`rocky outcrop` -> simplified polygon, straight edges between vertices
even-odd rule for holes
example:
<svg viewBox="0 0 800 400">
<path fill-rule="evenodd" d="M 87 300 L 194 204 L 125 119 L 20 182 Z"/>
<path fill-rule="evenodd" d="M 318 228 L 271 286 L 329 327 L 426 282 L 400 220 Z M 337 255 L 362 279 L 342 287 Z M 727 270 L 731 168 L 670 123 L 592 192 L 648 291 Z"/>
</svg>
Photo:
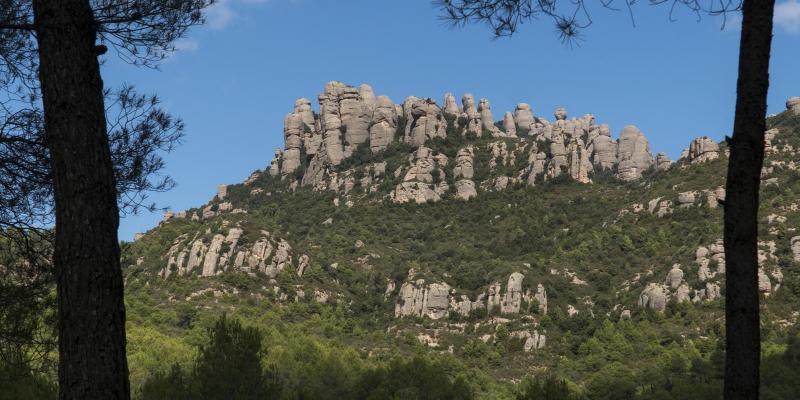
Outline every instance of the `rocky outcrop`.
<svg viewBox="0 0 800 400">
<path fill-rule="evenodd" d="M 413 282 L 405 282 L 400 288 L 397 302 L 395 306 L 395 317 L 411 316 L 426 317 L 435 320 L 443 318 L 448 315 L 448 309 L 450 302 L 448 298 L 450 291 L 450 287 L 445 283 L 436 283 L 426 284 L 423 279 L 419 279 Z"/>
<path fill-rule="evenodd" d="M 668 300 L 669 292 L 666 286 L 662 284 L 650 283 L 645 288 L 640 295 L 638 303 L 640 307 L 647 307 L 659 311 L 664 311 Z"/>
<path fill-rule="evenodd" d="M 531 351 L 545 348 L 546 344 L 546 337 L 544 334 L 540 334 L 537 329 L 532 332 L 528 331 L 516 331 L 511 333 L 510 336 L 516 338 L 524 340 L 523 347 L 523 352 L 531 352 Z"/>
<path fill-rule="evenodd" d="M 489 132 L 494 137 L 503 136 L 499 130 L 494 124 L 494 120 L 493 115 L 491 110 L 491 106 L 488 99 L 482 98 L 479 103 L 478 108 L 478 112 L 480 116 L 481 124 L 481 128 L 483 132 Z"/>
<path fill-rule="evenodd" d="M 617 163 L 617 144 L 613 139 L 612 141 L 610 130 L 607 125 L 604 124 L 599 127 L 597 136 L 593 138 L 588 151 L 590 155 L 591 161 L 595 168 L 599 170 L 613 170 Z"/>
<path fill-rule="evenodd" d="M 461 118 L 466 119 L 466 124 L 464 132 L 476 135 L 477 137 L 481 137 L 483 132 L 481 119 L 476 107 L 473 95 L 469 93 L 465 93 L 462 97 L 462 109 Z"/>
<path fill-rule="evenodd" d="M 535 126 L 536 121 L 532 112 L 531 106 L 525 103 L 519 103 L 516 107 L 514 113 L 514 120 L 516 124 L 517 129 L 520 135 L 526 135 L 537 126 Z"/>
<path fill-rule="evenodd" d="M 474 174 L 473 162 L 474 156 L 474 150 L 472 146 L 468 146 L 459 150 L 457 154 L 453 173 L 455 181 L 456 197 L 466 200 L 477 196 L 477 193 L 474 181 L 472 181 Z"/>
<path fill-rule="evenodd" d="M 695 139 L 690 142 L 686 159 L 691 163 L 700 163 L 713 160 L 719 158 L 719 145 L 708 137 L 704 136 Z"/>
<path fill-rule="evenodd" d="M 444 97 L 444 102 L 443 113 L 454 118 L 457 118 L 461 112 L 457 104 L 455 96 L 451 93 L 447 93 Z"/>
<path fill-rule="evenodd" d="M 166 279 L 175 272 L 179 276 L 193 273 L 199 267 L 199 274 L 205 277 L 217 275 L 230 269 L 243 272 L 252 273 L 260 271 L 266 274 L 269 278 L 273 278 L 286 267 L 292 265 L 292 247 L 286 240 L 274 238 L 266 231 L 261 231 L 261 237 L 250 245 L 239 244 L 244 233 L 243 229 L 234 227 L 227 230 L 227 234 L 219 233 L 214 234 L 210 239 L 202 238 L 197 238 L 190 240 L 184 235 L 178 237 L 164 258 L 167 259 L 167 265 L 162 269 L 161 276 Z M 297 272 L 298 276 L 302 276 L 310 261 L 308 255 L 300 256 L 300 261 Z"/>
<path fill-rule="evenodd" d="M 795 115 L 800 115 L 800 97 L 791 97 L 786 101 L 786 106 L 787 110 L 791 112 Z"/>
<path fill-rule="evenodd" d="M 398 117 L 395 106 L 391 99 L 386 96 L 378 96 L 375 101 L 375 107 L 373 117 L 373 125 L 369 128 L 370 146 L 372 152 L 376 153 L 386 148 L 394 140 L 394 136 L 397 129 L 397 123 Z"/>
<path fill-rule="evenodd" d="M 790 239 L 790 246 L 792 253 L 794 261 L 800 262 L 800 236 L 795 236 Z"/>
<path fill-rule="evenodd" d="M 441 110 L 432 99 L 419 99 L 410 95 L 403 104 L 403 112 L 406 119 L 406 124 L 404 141 L 415 146 L 422 146 L 429 140 L 436 137 L 446 137 L 447 120 L 443 117 Z"/>
<path fill-rule="evenodd" d="M 417 180 L 404 180 L 388 198 L 398 202 L 413 201 L 418 202 L 435 201 L 448 191 L 458 198 L 467 199 L 477 195 L 477 187 L 500 190 L 519 181 L 532 185 L 568 174 L 569 178 L 584 183 L 592 183 L 592 174 L 605 170 L 624 180 L 638 179 L 645 170 L 653 166 L 661 170 L 667 169 L 672 163 L 663 152 L 653 159 L 647 140 L 638 128 L 628 125 L 622 130 L 619 140 L 614 140 L 608 125 L 598 124 L 592 114 L 569 118 L 566 108 L 555 109 L 553 121 L 534 116 L 529 104 L 519 103 L 513 112 L 505 112 L 501 122 L 495 122 L 489 100 L 481 99 L 478 103 L 470 93 L 462 95 L 460 107 L 452 93 L 445 94 L 442 108 L 433 99 L 410 96 L 400 106 L 385 96 L 376 96 L 370 86 L 362 85 L 357 88 L 332 80 L 318 97 L 320 108 L 319 115 L 315 114 L 308 99 L 298 99 L 292 112 L 287 115 L 284 125 L 285 149 L 277 152 L 268 173 L 289 180 L 292 191 L 298 184 L 318 190 L 331 190 L 347 194 L 352 187 L 358 186 L 355 176 L 362 176 L 365 171 L 362 164 L 343 172 L 337 166 L 346 158 L 351 156 L 359 146 L 368 144 L 372 154 L 385 150 L 395 140 L 402 141 L 416 148 L 426 147 L 430 140 L 447 137 L 448 130 L 478 137 L 489 134 L 502 140 L 490 146 L 489 151 L 504 150 L 503 166 L 515 167 L 516 175 L 492 176 L 481 182 L 458 176 L 450 177 L 451 185 L 441 184 L 438 176 L 433 183 Z M 498 161 L 495 153 L 488 161 L 493 171 Z M 516 168 L 514 163 L 520 161 L 527 157 L 528 164 Z M 294 174 L 302 165 L 303 177 Z M 448 176 L 442 176 L 442 182 L 448 181 Z"/>
<path fill-rule="evenodd" d="M 669 286 L 672 289 L 676 289 L 680 286 L 683 281 L 684 273 L 681 269 L 679 264 L 674 264 L 672 268 L 667 275 L 665 281 L 665 285 Z"/>
<path fill-rule="evenodd" d="M 623 128 L 619 141 L 617 155 L 618 163 L 616 176 L 620 179 L 628 181 L 640 178 L 642 173 L 652 166 L 653 162 L 653 158 L 649 148 L 649 144 L 645 136 L 636 126 L 630 125 Z"/>
<path fill-rule="evenodd" d="M 656 156 L 655 162 L 655 166 L 657 170 L 662 171 L 669 169 L 672 165 L 673 163 L 665 153 L 658 153 Z"/>
<path fill-rule="evenodd" d="M 224 200 L 227 195 L 227 190 L 228 186 L 224 184 L 220 184 L 217 188 L 216 198 L 219 200 Z"/>
<path fill-rule="evenodd" d="M 403 181 L 396 186 L 389 196 L 392 201 L 396 203 L 403 203 L 411 201 L 421 204 L 431 201 L 440 201 L 442 192 L 446 191 L 446 184 L 443 170 L 437 167 L 444 167 L 447 162 L 447 158 L 442 155 L 434 156 L 433 151 L 426 147 L 420 146 L 414 154 L 408 158 L 410 166 L 404 172 L 401 170 L 395 171 L 395 174 L 403 174 Z M 434 173 L 438 183 L 434 185 Z"/>
<path fill-rule="evenodd" d="M 520 273 L 514 272 L 509 277 L 506 287 L 506 291 L 504 296 L 500 305 L 500 310 L 502 314 L 514 314 L 519 313 L 522 301 L 523 294 L 522 291 L 522 282 L 525 276 Z"/>
<path fill-rule="evenodd" d="M 516 131 L 517 133 L 516 125 L 512 112 L 505 112 L 503 120 L 503 128 L 505 132 L 507 137 L 517 137 Z"/>
</svg>

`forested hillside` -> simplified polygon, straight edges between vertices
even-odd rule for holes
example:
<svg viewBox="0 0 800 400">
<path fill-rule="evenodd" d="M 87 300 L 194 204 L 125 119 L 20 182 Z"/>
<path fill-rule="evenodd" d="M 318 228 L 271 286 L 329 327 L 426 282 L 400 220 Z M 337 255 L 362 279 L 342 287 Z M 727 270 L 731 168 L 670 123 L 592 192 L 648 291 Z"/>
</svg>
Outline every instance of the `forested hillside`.
<svg viewBox="0 0 800 400">
<path fill-rule="evenodd" d="M 609 126 L 597 123 L 592 115 L 569 119 L 565 109 L 556 110 L 553 121 L 535 115 L 524 102 L 495 123 L 489 102 L 464 95 L 460 108 L 448 94 L 441 107 L 433 100 L 410 97 L 400 106 L 363 84 L 358 89 L 333 81 L 319 97 L 319 112 L 301 98 L 284 122 L 286 144 L 266 170 L 254 172 L 243 184 L 222 185 L 213 200 L 194 209 L 167 213 L 162 224 L 123 246 L 130 364 L 134 392 L 141 398 L 175 398 L 179 392 L 214 398 L 208 382 L 248 382 L 276 398 L 463 398 L 720 399 L 723 355 L 725 257 L 721 242 L 727 145 L 703 137 L 692 141 L 677 162 L 652 153 L 640 128 L 626 125 L 614 140 Z M 768 144 L 762 183 L 759 286 L 762 293 L 763 399 L 782 399 L 800 391 L 800 344 L 797 324 L 800 295 L 800 164 L 800 113 L 790 110 L 769 118 Z"/>
</svg>

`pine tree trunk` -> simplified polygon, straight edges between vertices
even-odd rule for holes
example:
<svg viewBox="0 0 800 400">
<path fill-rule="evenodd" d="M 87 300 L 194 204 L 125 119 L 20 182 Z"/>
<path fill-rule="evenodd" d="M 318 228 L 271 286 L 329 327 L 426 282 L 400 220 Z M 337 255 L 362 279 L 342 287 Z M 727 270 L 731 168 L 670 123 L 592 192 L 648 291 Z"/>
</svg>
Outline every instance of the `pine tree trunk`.
<svg viewBox="0 0 800 400">
<path fill-rule="evenodd" d="M 50 152 L 56 216 L 56 234 L 53 260 L 57 275 L 59 346 L 59 399 L 130 399 L 126 356 L 124 292 L 117 235 L 119 220 L 115 183 L 106 128 L 103 89 L 95 45 L 96 31 L 93 14 L 88 0 L 34 0 L 35 26 L 37 34 L 47 147 Z"/>
<path fill-rule="evenodd" d="M 733 133 L 730 143 L 730 154 L 727 179 L 724 224 L 724 245 L 726 256 L 726 354 L 724 396 L 726 400 L 758 399 L 759 388 L 760 337 L 757 246 L 758 232 L 759 185 L 764 153 L 764 139 L 766 110 L 769 81 L 769 68 L 774 0 L 745 0 L 743 4 L 743 15 L 740 46 L 736 107 Z"/>
</svg>

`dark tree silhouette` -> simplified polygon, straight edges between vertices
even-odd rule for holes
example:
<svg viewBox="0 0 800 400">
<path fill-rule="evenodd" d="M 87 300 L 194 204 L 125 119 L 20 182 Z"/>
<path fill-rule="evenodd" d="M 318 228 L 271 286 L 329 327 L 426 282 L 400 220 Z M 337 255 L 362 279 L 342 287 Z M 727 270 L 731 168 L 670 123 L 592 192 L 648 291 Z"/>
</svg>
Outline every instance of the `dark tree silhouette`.
<svg viewBox="0 0 800 400">
<path fill-rule="evenodd" d="M 56 336 L 52 331 L 53 319 L 44 317 L 54 306 L 54 298 L 51 294 L 54 283 L 52 264 L 53 234 L 53 198 L 49 154 L 45 143 L 42 111 L 34 104 L 0 116 L 0 263 L 3 267 L 0 271 L 0 361 L 21 371 L 32 368 L 50 371 L 50 357 Z M 155 204 L 146 203 L 148 192 L 169 190 L 174 185 L 173 181 L 159 173 L 164 165 L 161 153 L 171 151 L 183 136 L 183 122 L 171 117 L 161 109 L 157 97 L 137 94 L 132 87 L 127 86 L 115 91 L 106 90 L 108 126 L 111 154 L 117 186 L 118 204 L 122 213 L 135 213 L 142 209 L 155 210 Z"/>
<path fill-rule="evenodd" d="M 757 218 L 759 198 L 760 176 L 763 162 L 765 121 L 769 80 L 768 72 L 771 48 L 774 0 L 728 0 L 712 1 L 690 0 L 649 0 L 650 5 L 669 5 L 671 14 L 676 7 L 685 7 L 698 15 L 722 15 L 742 12 L 742 21 L 736 103 L 733 132 L 728 140 L 730 151 L 727 176 L 724 224 L 724 246 L 726 254 L 726 353 L 724 394 L 726 399 L 758 399 L 760 348 L 759 299 L 757 280 Z M 492 29 L 496 37 L 509 36 L 515 33 L 519 25 L 538 17 L 551 17 L 563 40 L 570 41 L 578 37 L 585 28 L 592 24 L 591 14 L 584 0 L 559 1 L 555 0 L 434 0 L 441 11 L 443 19 L 457 26 L 470 23 L 485 23 Z M 636 0 L 600 0 L 596 6 L 611 9 L 624 9 L 631 13 Z"/>
<path fill-rule="evenodd" d="M 5 110 L 13 115 L 25 108 L 19 104 L 41 104 L 42 114 L 26 110 L 29 125 L 36 126 L 35 118 L 43 121 L 41 135 L 50 168 L 39 166 L 25 173 L 34 178 L 47 177 L 52 189 L 52 210 L 55 216 L 52 262 L 57 284 L 59 352 L 59 396 L 63 399 L 101 398 L 106 399 L 128 399 L 130 395 L 125 348 L 125 317 L 120 252 L 117 236 L 120 209 L 118 184 L 124 190 L 148 185 L 150 181 L 143 177 L 148 168 L 160 169 L 160 161 L 137 149 L 137 142 L 125 142 L 125 129 L 117 136 L 109 132 L 105 98 L 109 94 L 103 87 L 98 58 L 111 46 L 122 59 L 136 65 L 154 66 L 174 50 L 174 42 L 191 26 L 202 22 L 201 10 L 214 0 L 0 0 L 0 82 L 6 94 Z M 147 114 L 150 122 L 138 126 L 141 142 L 165 146 L 158 138 L 164 127 L 175 123 L 164 113 Z M 147 109 L 149 100 L 122 95 L 116 107 L 135 120 L 137 110 Z M 30 203 L 31 212 L 47 215 L 48 204 Z M 46 198 L 47 190 L 38 194 L 23 199 Z M 131 203 L 135 210 L 142 197 L 134 197 Z M 36 134 L 26 129 L 23 138 Z"/>
</svg>

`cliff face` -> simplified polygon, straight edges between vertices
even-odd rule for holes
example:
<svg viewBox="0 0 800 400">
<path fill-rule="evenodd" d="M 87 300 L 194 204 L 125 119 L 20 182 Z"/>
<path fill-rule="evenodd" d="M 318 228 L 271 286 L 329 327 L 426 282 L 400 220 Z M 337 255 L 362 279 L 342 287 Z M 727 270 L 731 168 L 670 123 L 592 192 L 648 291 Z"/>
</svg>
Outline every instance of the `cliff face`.
<svg viewBox="0 0 800 400">
<path fill-rule="evenodd" d="M 496 122 L 489 101 L 464 94 L 459 105 L 454 95 L 446 93 L 441 105 L 430 99 L 408 97 L 401 105 L 363 85 L 358 88 L 331 81 L 319 97 L 319 114 L 307 98 L 298 99 L 284 122 L 285 145 L 266 170 L 254 172 L 244 183 L 219 186 L 216 197 L 198 208 L 166 214 L 163 222 L 124 249 L 129 291 L 159 293 L 165 308 L 207 310 L 237 310 L 248 315 L 275 310 L 292 310 L 311 305 L 339 310 L 383 338 L 367 346 L 402 343 L 408 335 L 428 347 L 468 358 L 476 342 L 503 348 L 513 342 L 519 352 L 503 362 L 504 376 L 519 376 L 532 359 L 551 367 L 564 359 L 579 360 L 586 355 L 576 351 L 601 324 L 653 323 L 678 346 L 719 339 L 726 258 L 721 243 L 727 145 L 702 136 L 692 141 L 677 161 L 652 153 L 645 135 L 635 126 L 624 126 L 617 138 L 591 115 L 570 119 L 563 107 L 555 111 L 551 120 L 537 115 L 523 102 Z M 800 191 L 800 112 L 791 98 L 785 113 L 769 118 L 763 179 L 759 285 L 767 312 L 762 322 L 781 332 L 798 324 L 795 304 L 800 300 L 800 206 L 795 197 Z"/>
<path fill-rule="evenodd" d="M 284 124 L 285 149 L 277 151 L 267 173 L 296 181 L 301 185 L 318 189 L 343 190 L 339 165 L 359 151 L 360 147 L 374 155 L 379 155 L 392 145 L 400 143 L 421 150 L 411 168 L 423 169 L 442 167 L 453 160 L 442 154 L 431 154 L 422 148 L 437 140 L 458 139 L 468 147 L 473 141 L 483 143 L 494 158 L 503 157 L 503 165 L 519 166 L 498 185 L 506 187 L 507 181 L 531 185 L 564 175 L 579 182 L 591 183 L 590 175 L 598 171 L 608 171 L 620 179 L 629 181 L 640 178 L 642 173 L 656 163 L 644 134 L 634 126 L 625 126 L 618 140 L 611 139 L 611 131 L 607 125 L 597 123 L 593 115 L 587 114 L 579 118 L 568 118 L 567 109 L 559 108 L 554 112 L 552 121 L 542 116 L 536 117 L 527 103 L 519 103 L 513 113 L 505 112 L 501 121 L 495 121 L 490 103 L 487 99 L 480 99 L 477 106 L 473 94 L 464 94 L 459 107 L 453 94 L 445 94 L 442 108 L 433 100 L 409 96 L 400 105 L 385 96 L 375 96 L 372 88 L 364 83 L 357 88 L 333 80 L 326 85 L 323 93 L 318 96 L 320 114 L 312 111 L 310 101 L 304 98 L 297 99 L 293 111 L 286 116 Z M 443 193 L 454 192 L 460 197 L 471 197 L 470 183 L 462 182 L 456 187 L 443 186 L 433 187 L 430 182 L 418 181 L 413 173 L 391 198 L 394 202 L 417 201 L 438 201 Z M 437 155 L 434 163 L 422 161 L 424 165 L 415 165 L 416 160 Z M 660 165 L 665 169 L 671 162 L 662 155 Z"/>
</svg>

